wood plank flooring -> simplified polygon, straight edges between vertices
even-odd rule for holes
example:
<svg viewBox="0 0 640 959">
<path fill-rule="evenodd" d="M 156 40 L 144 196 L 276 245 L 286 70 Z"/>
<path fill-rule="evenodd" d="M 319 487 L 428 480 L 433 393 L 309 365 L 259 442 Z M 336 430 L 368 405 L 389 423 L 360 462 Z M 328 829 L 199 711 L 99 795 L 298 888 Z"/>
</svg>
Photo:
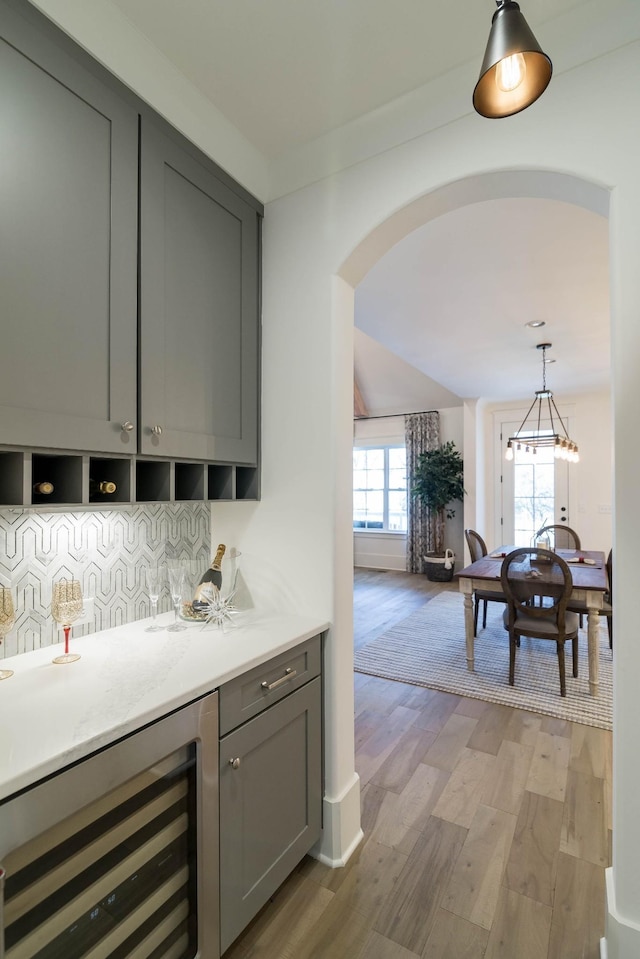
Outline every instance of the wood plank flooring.
<svg viewBox="0 0 640 959">
<path fill-rule="evenodd" d="M 355 673 L 356 768 L 361 778 L 363 841 L 344 869 L 331 870 L 308 856 L 225 955 L 225 959 L 581 959 L 597 959 L 604 930 L 604 870 L 611 860 L 611 733 L 510 708 Z M 354 643 L 359 647 L 453 584 L 435 584 L 416 574 L 356 570 L 354 598 Z"/>
</svg>

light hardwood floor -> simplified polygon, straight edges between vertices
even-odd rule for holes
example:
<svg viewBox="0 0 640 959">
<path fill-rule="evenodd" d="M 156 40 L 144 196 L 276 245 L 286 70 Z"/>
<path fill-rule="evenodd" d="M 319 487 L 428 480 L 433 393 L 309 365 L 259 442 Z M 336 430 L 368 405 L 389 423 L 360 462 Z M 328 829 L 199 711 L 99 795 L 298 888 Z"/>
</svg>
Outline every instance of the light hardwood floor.
<svg viewBox="0 0 640 959">
<path fill-rule="evenodd" d="M 552 719 L 524 711 L 358 674 L 355 675 L 356 768 L 361 778 L 363 841 L 344 869 L 332 870 L 307 857 L 226 954 L 225 959 L 544 959 L 599 959 L 599 941 L 604 932 L 604 870 L 610 861 L 611 734 L 600 729 Z M 354 600 L 354 641 L 357 646 L 390 627 L 443 589 L 457 589 L 456 585 L 436 585 L 415 574 L 356 570 Z"/>
</svg>

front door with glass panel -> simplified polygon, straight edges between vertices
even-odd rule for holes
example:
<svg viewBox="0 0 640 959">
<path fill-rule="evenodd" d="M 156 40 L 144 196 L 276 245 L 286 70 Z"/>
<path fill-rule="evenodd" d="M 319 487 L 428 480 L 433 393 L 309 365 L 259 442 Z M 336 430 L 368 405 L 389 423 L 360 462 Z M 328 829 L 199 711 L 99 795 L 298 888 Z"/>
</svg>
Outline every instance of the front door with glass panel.
<svg viewBox="0 0 640 959">
<path fill-rule="evenodd" d="M 502 519 L 500 540 L 502 544 L 512 544 L 516 546 L 531 546 L 537 531 L 543 526 L 553 524 L 569 524 L 569 491 L 567 461 L 554 457 L 554 446 L 538 448 L 536 452 L 526 450 L 523 443 L 521 450 L 515 449 L 513 461 L 504 460 L 506 438 L 516 432 L 521 423 L 501 423 L 502 438 L 498 443 L 498 455 L 501 459 L 502 480 L 501 487 L 502 494 L 501 513 Z"/>
</svg>

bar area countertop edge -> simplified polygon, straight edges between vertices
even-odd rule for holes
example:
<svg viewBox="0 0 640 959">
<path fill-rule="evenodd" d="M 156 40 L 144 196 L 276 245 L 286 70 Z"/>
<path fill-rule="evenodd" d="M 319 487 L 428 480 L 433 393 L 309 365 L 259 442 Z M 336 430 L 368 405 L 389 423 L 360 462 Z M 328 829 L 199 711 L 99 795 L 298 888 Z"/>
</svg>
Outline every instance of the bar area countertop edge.
<svg viewBox="0 0 640 959">
<path fill-rule="evenodd" d="M 149 618 L 77 638 L 71 636 L 71 651 L 82 655 L 76 663 L 52 664 L 53 656 L 60 652 L 59 646 L 49 646 L 3 660 L 2 667 L 14 670 L 14 676 L 0 682 L 0 801 L 133 732 L 209 692 L 250 669 L 325 631 L 329 625 L 303 616 L 273 613 L 265 616 L 252 611 L 236 615 L 233 625 L 223 630 L 213 626 L 190 625 L 179 633 L 165 630 L 173 621 L 173 612 L 160 615 L 157 622 L 166 628 L 158 632 L 145 632 Z"/>
</svg>

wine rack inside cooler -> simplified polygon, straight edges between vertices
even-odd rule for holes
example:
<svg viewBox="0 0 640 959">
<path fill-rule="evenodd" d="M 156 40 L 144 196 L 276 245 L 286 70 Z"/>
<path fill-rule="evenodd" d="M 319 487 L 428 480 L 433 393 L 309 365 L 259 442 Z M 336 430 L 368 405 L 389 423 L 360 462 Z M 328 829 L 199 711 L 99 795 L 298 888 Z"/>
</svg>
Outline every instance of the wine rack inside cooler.
<svg viewBox="0 0 640 959">
<path fill-rule="evenodd" d="M 147 956 L 188 958 L 197 954 L 197 893 L 195 771 L 196 745 L 192 743 L 52 828 L 5 858 L 4 930 L 6 959 L 24 959 L 37 956 L 48 959 L 75 959 L 93 954 L 108 957 Z"/>
</svg>

